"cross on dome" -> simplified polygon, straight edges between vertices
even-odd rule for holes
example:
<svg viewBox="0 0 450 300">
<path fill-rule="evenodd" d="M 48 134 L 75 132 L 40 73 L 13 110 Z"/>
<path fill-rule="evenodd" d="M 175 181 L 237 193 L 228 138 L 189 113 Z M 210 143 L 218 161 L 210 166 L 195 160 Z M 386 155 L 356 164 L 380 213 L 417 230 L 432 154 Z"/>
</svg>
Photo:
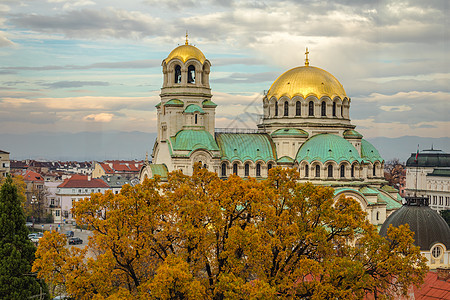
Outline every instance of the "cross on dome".
<svg viewBox="0 0 450 300">
<path fill-rule="evenodd" d="M 308 53 L 309 55 L 308 47 L 306 47 L 305 57 L 306 55 L 305 62 L 305 66 L 309 66 L 309 62 Z"/>
<path fill-rule="evenodd" d="M 186 38 L 185 45 L 188 45 L 188 32 L 186 29 Z"/>
</svg>

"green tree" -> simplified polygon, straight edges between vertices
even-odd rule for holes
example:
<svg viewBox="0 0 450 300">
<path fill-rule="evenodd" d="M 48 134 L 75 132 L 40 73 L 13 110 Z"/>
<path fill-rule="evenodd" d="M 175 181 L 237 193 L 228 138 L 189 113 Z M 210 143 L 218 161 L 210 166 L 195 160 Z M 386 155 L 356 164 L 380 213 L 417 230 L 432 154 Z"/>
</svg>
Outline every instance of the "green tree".
<svg viewBox="0 0 450 300">
<path fill-rule="evenodd" d="M 28 230 L 25 225 L 25 218 L 17 190 L 10 176 L 8 176 L 1 188 L 0 193 L 0 299 L 25 299 L 43 293 L 47 294 L 43 299 L 49 299 L 46 286 L 31 273 L 31 269 L 34 259 L 35 247 L 28 238 Z"/>
<path fill-rule="evenodd" d="M 443 210 L 439 212 L 441 213 L 440 214 L 450 227 L 450 210 Z"/>
</svg>

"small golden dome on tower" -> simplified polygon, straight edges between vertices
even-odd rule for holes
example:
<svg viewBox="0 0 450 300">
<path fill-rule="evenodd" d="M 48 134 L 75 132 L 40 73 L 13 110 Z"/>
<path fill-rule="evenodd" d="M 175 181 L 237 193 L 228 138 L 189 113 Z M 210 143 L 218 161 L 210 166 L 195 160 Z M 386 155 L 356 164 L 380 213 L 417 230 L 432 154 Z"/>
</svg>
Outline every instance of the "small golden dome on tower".
<svg viewBox="0 0 450 300">
<path fill-rule="evenodd" d="M 202 65 L 206 59 L 206 58 L 202 52 L 197 48 L 195 46 L 189 45 L 188 40 L 188 34 L 186 30 L 186 38 L 185 45 L 178 46 L 178 47 L 173 50 L 165 60 L 166 64 L 167 63 L 171 60 L 176 58 L 180 59 L 183 63 L 190 59 L 195 59 L 199 61 L 200 61 Z"/>
</svg>

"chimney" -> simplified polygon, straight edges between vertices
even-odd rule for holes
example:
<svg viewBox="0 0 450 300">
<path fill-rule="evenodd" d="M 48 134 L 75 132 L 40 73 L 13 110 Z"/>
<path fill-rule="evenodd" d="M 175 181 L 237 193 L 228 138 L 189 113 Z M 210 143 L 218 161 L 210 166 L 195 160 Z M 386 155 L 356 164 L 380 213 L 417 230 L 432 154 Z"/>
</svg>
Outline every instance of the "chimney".
<svg viewBox="0 0 450 300">
<path fill-rule="evenodd" d="M 450 267 L 438 267 L 437 270 L 437 276 L 438 280 L 447 281 L 450 277 Z"/>
<path fill-rule="evenodd" d="M 88 181 L 91 181 L 91 175 L 88 175 L 87 178 Z"/>
</svg>

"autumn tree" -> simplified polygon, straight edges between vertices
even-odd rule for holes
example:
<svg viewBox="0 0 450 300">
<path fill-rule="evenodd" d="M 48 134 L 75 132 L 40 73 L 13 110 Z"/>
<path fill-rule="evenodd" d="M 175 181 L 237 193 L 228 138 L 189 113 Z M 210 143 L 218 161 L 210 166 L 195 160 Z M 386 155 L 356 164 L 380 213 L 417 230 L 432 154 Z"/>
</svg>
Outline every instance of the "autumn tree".
<svg viewBox="0 0 450 300">
<path fill-rule="evenodd" d="M 11 177 L 8 176 L 1 187 L 0 194 L 0 299 L 26 299 L 33 296 L 42 295 L 42 299 L 49 299 L 46 286 L 42 281 L 38 281 L 31 272 L 31 268 L 34 260 L 35 247 L 28 238 L 28 230 L 25 225 L 25 219 L 19 196 L 16 188 Z"/>
<path fill-rule="evenodd" d="M 405 293 L 410 284 L 421 284 L 427 268 L 418 248 L 413 245 L 412 233 L 406 228 L 390 228 L 387 239 L 379 236 L 375 228 L 368 221 L 358 202 L 344 197 L 334 201 L 332 188 L 298 183 L 299 175 L 295 170 L 275 168 L 270 171 L 268 179 L 259 182 L 252 178 L 243 179 L 233 175 L 225 181 L 197 165 L 192 176 L 187 176 L 178 171 L 169 174 L 168 182 L 161 184 L 158 179 L 152 179 L 134 187 L 125 186 L 120 194 L 96 194 L 75 204 L 74 211 L 78 224 L 84 224 L 93 228 L 93 236 L 89 242 L 89 250 L 93 257 L 84 258 L 85 253 L 64 253 L 66 263 L 57 260 L 57 254 L 45 256 L 52 248 L 41 251 L 34 266 L 42 278 L 56 278 L 54 270 L 43 267 L 56 264 L 61 280 L 57 282 L 65 285 L 68 293 L 78 299 L 104 298 L 185 299 L 359 299 L 368 293 L 382 299 Z"/>
<path fill-rule="evenodd" d="M 400 162 L 398 158 L 385 162 L 385 178 L 388 182 L 389 185 L 394 187 L 398 189 L 398 185 L 401 184 L 402 179 L 405 175 L 406 165 L 402 162 Z"/>
</svg>

